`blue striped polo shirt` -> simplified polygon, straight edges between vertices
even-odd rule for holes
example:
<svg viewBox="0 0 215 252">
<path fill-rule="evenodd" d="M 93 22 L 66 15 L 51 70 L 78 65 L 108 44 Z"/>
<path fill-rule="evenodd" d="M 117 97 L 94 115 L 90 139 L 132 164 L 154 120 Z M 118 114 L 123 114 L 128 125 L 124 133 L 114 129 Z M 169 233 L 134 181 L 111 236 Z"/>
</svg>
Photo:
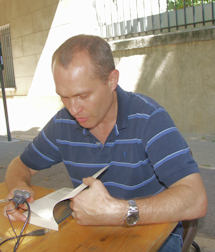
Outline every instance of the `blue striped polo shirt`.
<svg viewBox="0 0 215 252">
<path fill-rule="evenodd" d="M 124 199 L 128 199 L 153 195 L 162 191 L 178 180 L 192 173 L 199 172 L 196 162 L 193 159 L 189 147 L 179 132 L 166 110 L 150 98 L 140 94 L 125 91 L 118 86 L 117 88 L 118 106 L 118 112 L 117 121 L 112 131 L 104 144 L 98 141 L 95 136 L 91 134 L 89 130 L 80 126 L 69 113 L 66 108 L 61 109 L 47 124 L 35 139 L 26 148 L 24 152 L 21 156 L 21 160 L 29 167 L 36 170 L 48 168 L 57 163 L 63 162 L 75 187 L 82 183 L 82 179 L 91 175 L 106 165 L 110 165 L 109 169 L 99 177 L 109 192 L 114 197 Z"/>
<path fill-rule="evenodd" d="M 198 167 L 191 154 L 190 149 L 184 139 L 179 132 L 166 110 L 150 98 L 143 95 L 124 91 L 118 85 L 117 89 L 118 105 L 118 110 L 117 121 L 112 131 L 104 144 L 100 143 L 90 131 L 80 126 L 69 113 L 65 107 L 59 111 L 47 124 L 36 138 L 26 148 L 21 156 L 21 160 L 29 167 L 36 170 L 42 170 L 60 162 L 64 163 L 68 171 L 70 177 L 75 187 L 82 183 L 82 179 L 92 175 L 101 168 L 107 165 L 111 166 L 99 178 L 113 197 L 124 199 L 138 198 L 158 194 L 180 179 L 190 174 L 199 172 Z M 182 234 L 182 227 L 180 223 L 173 233 Z"/>
</svg>

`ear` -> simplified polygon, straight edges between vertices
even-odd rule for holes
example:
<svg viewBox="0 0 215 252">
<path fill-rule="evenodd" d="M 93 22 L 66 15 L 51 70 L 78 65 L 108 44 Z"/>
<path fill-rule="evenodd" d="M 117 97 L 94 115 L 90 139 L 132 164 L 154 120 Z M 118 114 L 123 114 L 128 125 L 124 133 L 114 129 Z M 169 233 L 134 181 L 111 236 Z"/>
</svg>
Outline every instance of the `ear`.
<svg viewBox="0 0 215 252">
<path fill-rule="evenodd" d="M 113 89 L 111 90 L 115 90 L 118 84 L 119 76 L 119 71 L 115 69 L 109 74 L 108 81 L 108 85 Z"/>
</svg>

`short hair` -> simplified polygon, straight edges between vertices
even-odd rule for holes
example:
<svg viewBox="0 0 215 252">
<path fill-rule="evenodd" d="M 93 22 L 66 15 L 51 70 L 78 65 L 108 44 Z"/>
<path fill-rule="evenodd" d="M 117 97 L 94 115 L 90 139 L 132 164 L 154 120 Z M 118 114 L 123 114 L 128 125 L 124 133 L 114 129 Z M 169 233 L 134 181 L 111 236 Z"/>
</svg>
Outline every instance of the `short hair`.
<svg viewBox="0 0 215 252">
<path fill-rule="evenodd" d="M 63 43 L 54 53 L 52 59 L 52 65 L 55 60 L 59 63 L 66 68 L 71 62 L 76 53 L 80 52 L 85 51 L 87 52 L 93 65 L 94 74 L 102 80 L 106 81 L 111 71 L 115 70 L 115 65 L 111 49 L 108 43 L 103 39 L 97 36 L 91 35 L 85 35 L 81 34 L 70 38 Z"/>
</svg>

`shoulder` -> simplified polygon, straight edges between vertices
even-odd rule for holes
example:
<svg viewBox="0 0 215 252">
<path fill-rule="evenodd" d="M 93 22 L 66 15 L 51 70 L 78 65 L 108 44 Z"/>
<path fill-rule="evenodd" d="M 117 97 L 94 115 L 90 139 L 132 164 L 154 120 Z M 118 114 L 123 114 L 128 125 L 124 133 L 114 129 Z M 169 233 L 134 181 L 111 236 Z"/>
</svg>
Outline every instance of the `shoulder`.
<svg viewBox="0 0 215 252">
<path fill-rule="evenodd" d="M 175 124 L 169 113 L 168 113 L 164 107 L 163 107 L 153 99 L 152 98 L 142 94 L 138 93 L 130 93 L 130 101 L 129 118 L 140 118 L 144 119 L 145 125 L 144 129 L 144 133 L 145 135 L 149 134 L 150 136 L 158 134 L 160 132 L 167 130 L 167 129 L 171 131 L 176 130 Z M 143 123 L 143 119 L 142 121 L 139 123 Z M 136 122 L 137 124 L 137 119 Z"/>
<path fill-rule="evenodd" d="M 134 92 L 126 92 L 126 94 L 129 98 L 128 97 L 129 101 L 128 104 L 130 113 L 143 113 L 148 115 L 149 116 L 150 116 L 157 112 L 162 110 L 165 111 L 165 109 L 157 102 L 152 98 L 143 94 Z"/>
<path fill-rule="evenodd" d="M 164 108 L 157 102 L 153 99 L 152 98 L 140 93 L 130 92 L 126 91 L 119 87 L 117 88 L 118 100 L 118 107 L 119 117 L 122 121 L 122 118 L 127 118 L 130 122 L 141 123 L 139 124 L 144 123 L 144 125 L 148 124 L 153 118 L 153 122 L 158 116 L 158 122 L 160 117 L 161 121 L 163 117 L 168 117 L 168 114 Z"/>
<path fill-rule="evenodd" d="M 65 107 L 61 109 L 55 114 L 54 118 L 57 119 L 74 119 L 72 117 L 66 108 Z"/>
<path fill-rule="evenodd" d="M 131 110 L 143 111 L 144 109 L 144 112 L 151 114 L 156 110 L 162 108 L 162 106 L 152 98 L 141 93 L 127 91 L 123 90 L 119 85 L 117 88 L 118 101 L 122 108 L 125 108 Z"/>
</svg>

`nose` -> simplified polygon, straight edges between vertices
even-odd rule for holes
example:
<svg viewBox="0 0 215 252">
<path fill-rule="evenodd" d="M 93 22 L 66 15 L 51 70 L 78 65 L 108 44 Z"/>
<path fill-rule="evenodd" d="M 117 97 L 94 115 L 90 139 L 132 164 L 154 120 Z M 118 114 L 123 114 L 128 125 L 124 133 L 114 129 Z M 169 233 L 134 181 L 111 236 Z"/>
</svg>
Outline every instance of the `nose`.
<svg viewBox="0 0 215 252">
<path fill-rule="evenodd" d="M 79 100 L 78 102 L 78 98 L 74 97 L 76 98 L 72 98 L 70 101 L 69 106 L 69 111 L 73 117 L 74 116 L 77 115 L 79 112 L 80 114 L 81 108 L 81 106 Z"/>
</svg>

